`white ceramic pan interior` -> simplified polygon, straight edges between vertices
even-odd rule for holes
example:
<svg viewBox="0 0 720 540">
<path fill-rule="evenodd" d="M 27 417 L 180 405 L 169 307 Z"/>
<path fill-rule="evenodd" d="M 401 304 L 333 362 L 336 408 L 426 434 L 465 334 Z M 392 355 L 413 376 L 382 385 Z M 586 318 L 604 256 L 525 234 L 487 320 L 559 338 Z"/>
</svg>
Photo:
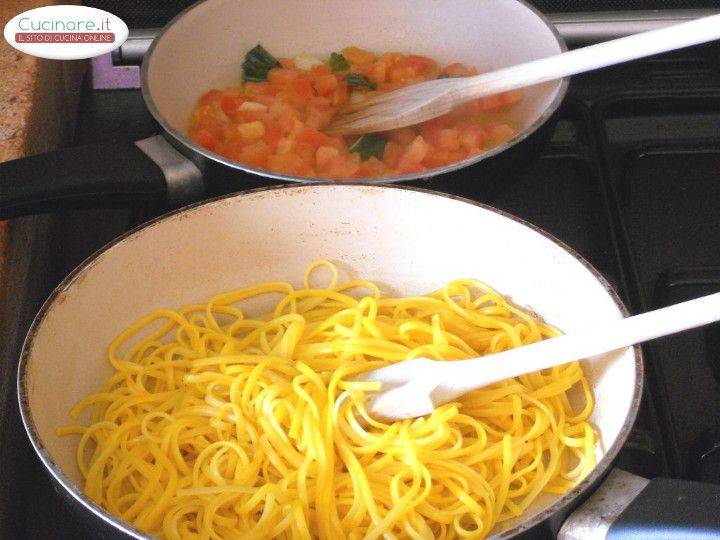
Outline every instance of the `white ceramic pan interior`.
<svg viewBox="0 0 720 540">
<path fill-rule="evenodd" d="M 151 111 L 170 134 L 197 151 L 219 161 L 232 163 L 184 139 L 190 116 L 199 97 L 210 89 L 240 83 L 242 59 L 248 50 L 260 43 L 275 55 L 292 57 L 304 52 L 323 58 L 347 45 L 355 45 L 379 52 L 393 51 L 425 55 L 444 63 L 459 61 L 475 67 L 482 72 L 560 53 L 564 45 L 552 26 L 534 9 L 517 0 L 365 0 L 361 1 L 339 0 L 208 0 L 192 7 L 174 20 L 155 41 L 143 67 L 145 98 Z M 488 155 L 496 153 L 530 133 L 553 113 L 564 96 L 566 82 L 556 81 L 526 89 L 526 98 L 512 111 L 512 121 L 520 132 L 514 140 L 491 150 Z"/>
<path fill-rule="evenodd" d="M 548 236 L 515 219 L 488 208 L 446 196 L 410 189 L 353 185 L 311 186 L 255 191 L 198 205 L 146 225 L 97 255 L 63 283 L 43 307 L 26 342 L 20 369 L 21 410 L 35 447 L 48 468 L 73 496 L 90 507 L 80 494 L 80 476 L 75 460 L 76 437 L 57 438 L 54 430 L 69 421 L 68 410 L 82 397 L 96 390 L 112 371 L 105 357 L 108 343 L 134 320 L 160 307 L 179 307 L 204 300 L 217 293 L 260 281 L 287 280 L 299 285 L 307 263 L 320 258 L 336 261 L 346 277 L 359 276 L 381 283 L 386 292 L 405 295 L 427 292 L 454 278 L 476 277 L 510 296 L 516 303 L 529 307 L 565 332 L 573 332 L 622 317 L 621 306 L 603 279 L 580 258 Z M 600 464 L 580 488 L 595 480 L 623 443 L 635 415 L 641 384 L 641 362 L 632 348 L 605 355 L 598 361 L 584 365 L 597 402 L 592 421 L 603 438 L 596 451 Z M 543 496 L 521 520 L 507 524 L 508 535 L 549 515 L 574 496 L 571 492 L 560 504 L 555 496 Z"/>
</svg>

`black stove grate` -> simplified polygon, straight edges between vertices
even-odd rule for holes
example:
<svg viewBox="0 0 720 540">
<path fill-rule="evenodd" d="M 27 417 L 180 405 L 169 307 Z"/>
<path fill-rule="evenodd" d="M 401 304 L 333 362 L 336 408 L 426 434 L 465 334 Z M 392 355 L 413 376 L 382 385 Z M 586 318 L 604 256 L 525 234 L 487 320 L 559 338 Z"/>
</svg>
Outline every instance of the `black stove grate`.
<svg viewBox="0 0 720 540">
<path fill-rule="evenodd" d="M 720 8 L 720 1 L 716 0 L 558 0 L 531 0 L 530 3 L 545 13 L 570 13 L 584 11 L 611 11 L 702 8 Z M 185 8 L 193 4 L 196 0 L 188 0 L 149 2 L 145 0 L 85 0 L 84 4 L 111 12 L 124 20 L 130 28 L 145 28 L 160 27 L 167 23 L 170 19 Z"/>
<path fill-rule="evenodd" d="M 459 173 L 464 195 L 487 202 L 539 225 L 578 250 L 610 280 L 632 311 L 638 312 L 720 289 L 720 47 L 697 48 L 575 78 L 553 137 L 540 160 L 524 176 L 508 184 L 489 201 L 481 179 L 474 178 L 471 171 Z M 635 426 L 617 461 L 618 466 L 649 477 L 668 475 L 720 483 L 720 324 L 657 341 L 645 348 L 647 376 L 642 406 Z M 25 538 L 79 538 L 82 523 L 68 512 L 60 496 L 54 492 L 20 427 L 13 385 L 9 384 L 0 398 L 4 414 L 0 439 L 3 485 L 12 486 L 12 498 L 0 498 L 1 536 Z M 23 307 L 22 319 L 28 322 L 47 293 L 88 254 L 128 228 L 152 216 L 120 211 L 77 211 L 54 216 L 53 233 L 39 249 L 30 276 L 34 286 Z M 157 130 L 137 90 L 95 91 L 86 88 L 77 125 L 76 143 L 140 139 Z M 14 380 L 14 365 L 0 365 L 0 378 Z M 450 179 L 429 186 L 452 192 L 457 184 Z"/>
</svg>

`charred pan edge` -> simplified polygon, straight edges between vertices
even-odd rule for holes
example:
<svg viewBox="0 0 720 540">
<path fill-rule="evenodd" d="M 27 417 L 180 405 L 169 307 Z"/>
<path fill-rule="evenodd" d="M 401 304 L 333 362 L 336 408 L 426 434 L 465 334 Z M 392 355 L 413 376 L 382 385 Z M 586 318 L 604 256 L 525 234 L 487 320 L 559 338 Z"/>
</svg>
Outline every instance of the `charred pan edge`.
<svg viewBox="0 0 720 540">
<path fill-rule="evenodd" d="M 177 148 L 187 150 L 206 159 L 222 164 L 234 169 L 259 176 L 287 182 L 308 183 L 347 182 L 341 178 L 316 180 L 307 178 L 277 174 L 267 170 L 253 168 L 210 151 L 188 139 L 185 135 L 168 124 L 156 105 L 149 88 L 149 66 L 155 47 L 169 28 L 192 10 L 204 4 L 207 0 L 200 0 L 179 13 L 162 29 L 152 42 L 141 64 L 141 89 L 144 101 L 149 111 L 162 128 L 165 136 L 170 138 L 171 144 Z M 570 79 L 567 77 L 562 79 L 554 99 L 543 112 L 538 119 L 510 140 L 477 155 L 452 164 L 422 172 L 370 179 L 365 179 L 364 183 L 375 184 L 400 183 L 442 175 L 473 165 L 496 155 L 528 138 L 552 117 L 566 97 Z M 536 15 L 554 36 L 560 48 L 561 53 L 568 50 L 567 45 L 557 29 L 547 17 L 524 0 L 514 0 Z"/>
<path fill-rule="evenodd" d="M 40 441 L 28 403 L 27 373 L 29 356 L 33 341 L 46 316 L 58 298 L 75 284 L 82 274 L 92 269 L 102 254 L 125 242 L 128 238 L 145 229 L 150 229 L 159 223 L 180 214 L 190 213 L 201 207 L 232 199 L 272 191 L 312 189 L 323 185 L 338 187 L 343 185 L 376 189 L 393 189 L 416 192 L 437 197 L 451 199 L 484 209 L 526 226 L 554 243 L 570 254 L 590 272 L 602 285 L 614 301 L 621 313 L 627 317 L 629 313 L 617 294 L 600 272 L 572 248 L 542 229 L 518 217 L 484 204 L 461 197 L 437 192 L 427 189 L 394 185 L 381 186 L 365 182 L 345 182 L 341 185 L 331 181 L 307 186 L 275 186 L 263 187 L 214 198 L 178 209 L 153 219 L 121 235 L 92 254 L 69 274 L 52 292 L 42 306 L 32 323 L 22 347 L 18 369 L 18 402 L 23 425 L 36 453 L 54 480 L 64 488 L 72 498 L 101 520 L 133 538 L 140 539 L 150 539 L 147 535 L 111 514 L 100 506 L 88 500 L 81 491 L 60 469 L 54 462 Z M 493 538 L 509 538 L 533 527 L 569 505 L 572 500 L 599 480 L 611 464 L 628 436 L 637 416 L 643 387 L 643 356 L 639 346 L 634 347 L 636 381 L 630 409 L 615 441 L 606 451 L 602 458 L 586 478 L 554 503 L 518 526 L 493 536 Z"/>
</svg>

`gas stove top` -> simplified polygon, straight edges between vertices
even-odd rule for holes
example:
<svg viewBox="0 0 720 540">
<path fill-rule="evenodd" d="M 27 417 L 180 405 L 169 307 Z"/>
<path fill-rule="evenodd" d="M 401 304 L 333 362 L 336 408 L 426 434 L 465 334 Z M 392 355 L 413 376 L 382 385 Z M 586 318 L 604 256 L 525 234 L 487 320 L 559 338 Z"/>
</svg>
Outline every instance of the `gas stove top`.
<svg viewBox="0 0 720 540">
<path fill-rule="evenodd" d="M 613 284 L 632 313 L 643 311 L 720 290 L 720 47 L 706 45 L 574 79 L 552 139 L 539 158 L 518 181 L 510 182 L 489 199 L 482 178 L 473 178 L 470 170 L 427 186 L 488 203 L 540 226 L 580 252 Z M 619 467 L 647 477 L 668 476 L 720 483 L 720 324 L 655 341 L 645 348 L 646 385 L 639 417 L 616 462 Z M 151 208 L 142 210 L 98 210 L 69 212 L 44 218 L 13 238 L 9 254 L 24 252 L 24 262 L 18 259 L 16 280 L 25 292 L 17 299 L 18 335 L 22 335 L 44 297 L 74 266 L 113 237 L 160 212 Z M 6 487 L 0 515 L 9 519 L 0 525 L 0 537 L 81 538 L 80 520 L 68 513 L 60 495 L 54 491 L 22 430 L 15 399 L 13 363 L 0 366 L 2 408 L 0 478 Z M 93 90 L 89 85 L 84 89 L 76 131 L 76 144 L 140 139 L 157 132 L 138 89 Z M 10 358 L 16 359 L 19 340 Z"/>
</svg>

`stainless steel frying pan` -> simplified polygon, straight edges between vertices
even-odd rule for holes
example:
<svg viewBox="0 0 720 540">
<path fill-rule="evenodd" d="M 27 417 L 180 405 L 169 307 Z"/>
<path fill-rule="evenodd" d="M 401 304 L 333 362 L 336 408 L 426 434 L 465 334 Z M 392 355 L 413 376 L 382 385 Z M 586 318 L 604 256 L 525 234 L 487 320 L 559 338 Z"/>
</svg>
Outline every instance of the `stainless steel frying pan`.
<svg viewBox="0 0 720 540">
<path fill-rule="evenodd" d="M 164 204 L 171 206 L 207 195 L 281 182 L 308 182 L 307 178 L 286 176 L 243 165 L 202 148 L 185 137 L 188 120 L 198 98 L 209 89 L 237 83 L 240 79 L 242 58 L 249 49 L 259 43 L 278 56 L 293 56 L 302 52 L 323 56 L 350 43 L 379 51 L 406 51 L 430 56 L 442 62 L 460 61 L 484 71 L 560 53 L 566 48 L 552 24 L 533 8 L 521 0 L 398 0 L 390 1 L 314 0 L 209 0 L 192 5 L 169 23 L 153 43 L 142 65 L 142 91 L 147 107 L 158 123 L 162 134 L 141 141 L 110 145 L 77 147 L 0 164 L 0 219 L 34 212 L 103 205 Z M 525 100 L 511 113 L 519 133 L 511 140 L 481 154 L 452 165 L 415 174 L 374 179 L 377 183 L 423 181 L 439 177 L 457 179 L 449 174 L 472 165 L 471 182 L 488 182 L 492 176 L 509 181 L 521 167 L 527 165 L 551 130 L 551 120 L 567 92 L 567 79 L 540 85 L 527 90 Z"/>
</svg>

